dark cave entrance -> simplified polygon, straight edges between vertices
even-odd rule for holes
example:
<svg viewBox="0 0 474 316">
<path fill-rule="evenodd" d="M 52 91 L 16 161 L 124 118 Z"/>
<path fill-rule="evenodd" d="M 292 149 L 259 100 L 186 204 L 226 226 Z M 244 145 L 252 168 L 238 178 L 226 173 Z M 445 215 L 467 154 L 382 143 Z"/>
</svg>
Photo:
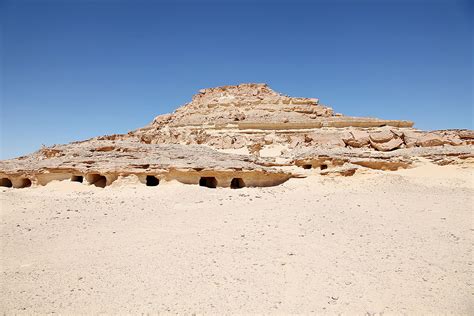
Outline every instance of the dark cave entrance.
<svg viewBox="0 0 474 316">
<path fill-rule="evenodd" d="M 105 187 L 107 182 L 106 177 L 99 174 L 91 174 L 89 177 L 89 182 L 97 187 L 103 188 Z"/>
<path fill-rule="evenodd" d="M 200 186 L 202 186 L 210 188 L 216 188 L 217 186 L 217 181 L 215 177 L 201 177 L 199 183 Z"/>
<path fill-rule="evenodd" d="M 22 178 L 20 181 L 20 183 L 18 187 L 19 188 L 23 188 L 30 187 L 32 183 L 30 179 L 26 178 Z"/>
<path fill-rule="evenodd" d="M 160 180 L 158 178 L 154 176 L 149 175 L 147 176 L 146 177 L 146 186 L 155 186 L 159 185 Z"/>
<path fill-rule="evenodd" d="M 5 187 L 11 188 L 12 187 L 12 183 L 10 179 L 6 178 L 1 178 L 0 181 L 0 186 Z"/>
<path fill-rule="evenodd" d="M 230 188 L 231 187 L 233 189 L 237 189 L 245 187 L 245 184 L 242 178 L 233 178 L 231 182 Z"/>
<path fill-rule="evenodd" d="M 83 176 L 74 175 L 71 177 L 71 181 L 74 182 L 78 182 L 83 183 Z"/>
</svg>

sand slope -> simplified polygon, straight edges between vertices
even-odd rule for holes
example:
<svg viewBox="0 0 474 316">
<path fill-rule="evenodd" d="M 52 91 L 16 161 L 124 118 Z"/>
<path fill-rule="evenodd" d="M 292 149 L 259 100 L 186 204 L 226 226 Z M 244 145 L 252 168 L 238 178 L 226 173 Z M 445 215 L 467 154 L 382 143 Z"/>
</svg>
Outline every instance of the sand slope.
<svg viewBox="0 0 474 316">
<path fill-rule="evenodd" d="M 474 314 L 472 265 L 473 229 L 473 168 L 427 166 L 414 169 L 388 173 L 376 173 L 335 178 L 316 176 L 305 179 L 293 179 L 280 186 L 271 188 L 215 189 L 172 183 L 151 187 L 130 183 L 124 186 L 115 185 L 104 189 L 65 182 L 54 182 L 44 187 L 25 189 L 1 189 L 1 270 L 0 311 L 6 313 L 152 312 L 207 313 L 354 313 L 377 312 Z"/>
</svg>

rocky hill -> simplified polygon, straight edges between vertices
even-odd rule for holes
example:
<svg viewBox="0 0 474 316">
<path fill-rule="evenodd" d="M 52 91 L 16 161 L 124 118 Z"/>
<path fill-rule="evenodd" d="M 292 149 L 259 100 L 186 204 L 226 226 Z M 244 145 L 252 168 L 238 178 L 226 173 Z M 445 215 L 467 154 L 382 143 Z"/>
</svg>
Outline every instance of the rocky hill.
<svg viewBox="0 0 474 316">
<path fill-rule="evenodd" d="M 130 175 L 136 175 L 141 182 L 148 185 L 157 185 L 161 182 L 176 180 L 185 184 L 198 184 L 209 187 L 219 187 L 268 186 L 277 185 L 293 177 L 304 177 L 314 175 L 352 175 L 359 170 L 369 169 L 394 170 L 411 167 L 421 157 L 439 164 L 464 163 L 470 166 L 474 158 L 474 130 L 462 130 L 421 131 L 414 128 L 411 121 L 345 116 L 320 103 L 318 99 L 285 96 L 272 90 L 265 84 L 242 84 L 200 90 L 191 101 L 170 114 L 158 116 L 147 126 L 125 134 L 107 135 L 80 142 L 46 147 L 30 155 L 0 162 L 0 186 L 20 188 L 34 185 L 44 185 L 53 180 L 77 181 L 104 187 Z"/>
</svg>

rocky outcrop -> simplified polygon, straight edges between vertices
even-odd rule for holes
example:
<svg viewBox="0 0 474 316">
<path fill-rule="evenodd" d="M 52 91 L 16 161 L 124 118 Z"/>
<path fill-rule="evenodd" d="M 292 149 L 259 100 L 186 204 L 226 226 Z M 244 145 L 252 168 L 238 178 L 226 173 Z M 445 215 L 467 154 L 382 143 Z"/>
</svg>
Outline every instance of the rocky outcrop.
<svg viewBox="0 0 474 316">
<path fill-rule="evenodd" d="M 199 184 L 200 178 L 205 177 L 216 177 L 216 186 L 229 186 L 233 178 L 238 178 L 247 186 L 269 186 L 279 184 L 290 178 L 291 174 L 268 166 L 248 156 L 221 153 L 203 146 L 169 145 L 148 145 L 135 141 L 124 141 L 94 140 L 78 144 L 58 145 L 51 148 L 46 148 L 24 157 L 0 162 L 0 181 L 5 182 L 3 186 L 8 186 L 8 181 L 13 181 L 13 187 L 23 187 L 32 185 L 44 185 L 54 180 L 67 180 L 83 182 L 102 187 L 108 186 L 119 177 L 133 174 L 138 176 L 144 183 L 147 176 L 153 176 L 160 180 L 167 181 L 175 180 L 188 184 Z M 29 181 L 28 185 L 20 183 L 22 179 Z"/>
<path fill-rule="evenodd" d="M 372 169 L 385 170 L 397 170 L 401 168 L 408 168 L 420 157 L 430 160 L 434 163 L 441 164 L 445 164 L 446 159 L 450 159 L 453 162 L 474 158 L 474 149 L 470 146 L 466 145 L 464 146 L 455 146 L 420 148 L 409 148 L 386 152 L 381 152 L 361 149 L 341 148 L 324 149 L 320 148 L 301 149 L 293 153 L 287 157 L 293 159 L 291 163 L 304 169 L 319 169 L 324 170 L 349 164 L 356 165 Z"/>
<path fill-rule="evenodd" d="M 289 97 L 276 92 L 264 84 L 242 84 L 200 90 L 191 101 L 170 114 L 157 116 L 149 125 L 125 134 L 106 135 L 79 142 L 42 148 L 30 155 L 0 162 L 0 186 L 18 188 L 42 185 L 54 180 L 63 180 L 83 183 L 100 187 L 110 186 L 117 179 L 132 176 L 136 177 L 145 185 L 154 185 L 175 180 L 185 184 L 194 184 L 210 187 L 226 187 L 233 188 L 277 185 L 293 177 L 302 177 L 314 174 L 349 176 L 363 169 L 395 170 L 412 166 L 417 157 L 423 157 L 439 164 L 446 164 L 472 160 L 473 154 L 474 132 L 469 130 L 447 130 L 427 132 L 415 129 L 411 121 L 343 116 L 314 98 Z M 240 155 L 228 153 L 238 150 Z"/>
<path fill-rule="evenodd" d="M 272 90 L 265 84 L 243 84 L 235 86 L 227 86 L 200 90 L 193 98 L 191 102 L 177 109 L 174 113 L 157 116 L 150 125 L 132 132 L 129 134 L 140 138 L 143 142 L 160 144 L 168 143 L 207 144 L 213 147 L 223 149 L 230 146 L 227 140 L 216 140 L 230 136 L 240 136 L 241 141 L 232 147 L 244 147 L 249 143 L 253 143 L 270 132 L 277 131 L 280 135 L 297 136 L 304 130 L 316 131 L 327 128 L 341 129 L 350 127 L 365 128 L 375 128 L 385 126 L 392 126 L 396 128 L 412 127 L 413 122 L 400 120 L 386 120 L 373 118 L 349 117 L 335 113 L 330 107 L 320 104 L 319 99 L 313 98 L 296 98 L 283 95 Z M 342 144 L 342 133 L 338 138 L 330 142 Z M 287 142 L 283 137 L 281 143 Z"/>
</svg>

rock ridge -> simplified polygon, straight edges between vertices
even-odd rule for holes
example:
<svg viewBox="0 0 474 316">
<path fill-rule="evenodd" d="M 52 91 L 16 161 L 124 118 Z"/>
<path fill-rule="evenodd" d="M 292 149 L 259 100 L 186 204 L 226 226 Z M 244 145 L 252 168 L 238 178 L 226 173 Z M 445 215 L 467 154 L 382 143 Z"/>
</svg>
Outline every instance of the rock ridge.
<svg viewBox="0 0 474 316">
<path fill-rule="evenodd" d="M 107 135 L 63 145 L 45 147 L 32 154 L 0 162 L 0 186 L 17 188 L 42 185 L 54 180 L 76 181 L 103 187 L 110 185 L 118 178 L 136 175 L 142 184 L 161 183 L 174 180 L 187 184 L 196 184 L 209 187 L 252 187 L 277 185 L 289 179 L 317 175 L 339 175 L 350 176 L 362 169 L 392 170 L 413 167 L 420 157 L 438 164 L 462 163 L 471 168 L 473 159 L 474 131 L 457 129 L 433 131 L 422 131 L 414 128 L 411 121 L 346 116 L 335 112 L 331 107 L 321 104 L 318 98 L 291 97 L 277 92 L 264 83 L 243 83 L 200 90 L 189 102 L 169 114 L 159 115 L 148 125 L 125 134 Z M 156 179 L 149 182 L 150 176 Z"/>
</svg>

